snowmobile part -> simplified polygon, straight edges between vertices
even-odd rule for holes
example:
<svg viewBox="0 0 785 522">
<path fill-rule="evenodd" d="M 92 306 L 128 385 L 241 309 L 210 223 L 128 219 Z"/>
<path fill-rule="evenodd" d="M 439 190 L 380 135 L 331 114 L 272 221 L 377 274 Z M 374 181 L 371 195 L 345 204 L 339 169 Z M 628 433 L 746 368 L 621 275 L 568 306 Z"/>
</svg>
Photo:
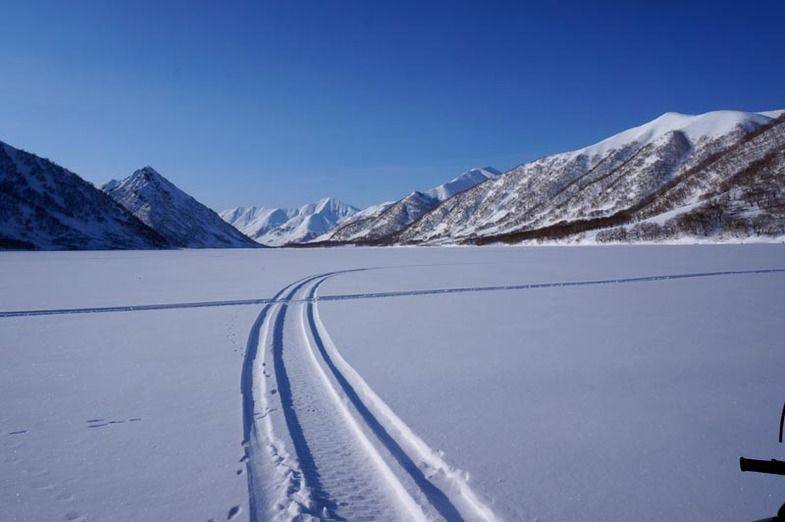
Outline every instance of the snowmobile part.
<svg viewBox="0 0 785 522">
<path fill-rule="evenodd" d="M 749 458 L 740 457 L 740 467 L 743 472 L 748 471 L 768 474 L 785 475 L 785 461 L 781 461 L 773 459 L 769 460 L 747 459 Z"/>
</svg>

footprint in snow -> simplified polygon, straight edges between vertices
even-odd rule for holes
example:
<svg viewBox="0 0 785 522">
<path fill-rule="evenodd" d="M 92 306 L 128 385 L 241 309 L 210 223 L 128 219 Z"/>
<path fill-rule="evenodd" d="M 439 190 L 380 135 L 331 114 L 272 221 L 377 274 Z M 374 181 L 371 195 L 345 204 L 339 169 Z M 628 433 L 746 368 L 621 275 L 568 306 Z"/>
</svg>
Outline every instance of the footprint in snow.
<svg viewBox="0 0 785 522">
<path fill-rule="evenodd" d="M 27 433 L 27 430 L 19 430 L 21 431 L 12 432 L 8 433 L 8 436 L 4 439 L 3 444 L 6 448 L 15 449 L 20 447 L 25 443 L 25 438 L 20 435 Z"/>
<path fill-rule="evenodd" d="M 62 491 L 55 496 L 55 499 L 59 501 L 66 502 L 70 501 L 74 499 L 73 495 L 66 491 Z"/>
<path fill-rule="evenodd" d="M 50 490 L 54 489 L 54 485 L 46 480 L 42 479 L 35 479 L 28 484 L 31 489 L 42 490 Z"/>
<path fill-rule="evenodd" d="M 228 511 L 227 520 L 231 520 L 235 518 L 240 512 L 240 507 L 238 506 L 234 506 Z"/>
<path fill-rule="evenodd" d="M 25 473 L 30 475 L 36 477 L 48 474 L 48 470 L 46 468 L 33 466 L 25 469 L 24 470 Z"/>
</svg>

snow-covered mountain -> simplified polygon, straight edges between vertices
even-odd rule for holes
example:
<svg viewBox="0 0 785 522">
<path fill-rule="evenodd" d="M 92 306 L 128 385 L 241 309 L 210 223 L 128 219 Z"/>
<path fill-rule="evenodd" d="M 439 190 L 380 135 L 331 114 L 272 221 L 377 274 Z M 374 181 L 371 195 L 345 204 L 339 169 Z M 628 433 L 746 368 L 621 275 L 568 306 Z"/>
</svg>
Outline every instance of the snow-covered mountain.
<svg viewBox="0 0 785 522">
<path fill-rule="evenodd" d="M 0 142 L 0 248 L 79 249 L 189 247 L 234 247 L 312 242 L 317 243 L 398 244 L 478 243 L 556 240 L 627 241 L 690 238 L 732 239 L 754 236 L 785 237 L 785 110 L 762 112 L 718 111 L 697 115 L 667 113 L 647 123 L 578 150 L 545 157 L 500 174 L 492 168 L 473 169 L 443 185 L 360 210 L 330 198 L 294 209 L 234 208 L 217 215 L 147 166 L 121 181 L 113 181 L 102 187 L 106 194 L 56 164 Z"/>
<path fill-rule="evenodd" d="M 325 234 L 358 212 L 357 208 L 330 197 L 322 199 L 316 203 L 308 204 L 298 208 L 273 208 L 241 207 L 223 210 L 220 214 L 222 219 L 259 243 L 272 246 L 279 246 L 291 243 L 303 243 Z"/>
<path fill-rule="evenodd" d="M 478 184 L 501 174 L 501 172 L 490 166 L 471 169 L 448 182 L 433 188 L 424 192 L 424 194 L 441 202 Z"/>
<path fill-rule="evenodd" d="M 444 201 L 485 181 L 496 177 L 501 173 L 491 167 L 472 169 L 446 183 L 423 192 L 415 191 L 397 201 L 372 206 L 359 213 L 330 234 L 318 239 L 333 242 L 374 242 L 383 241 L 400 232 Z"/>
<path fill-rule="evenodd" d="M 214 212 L 177 187 L 152 168 L 148 166 L 136 171 L 128 177 L 119 181 L 113 180 L 103 186 L 102 190 L 139 219 L 169 241 L 173 246 L 198 248 L 255 247 L 256 243 L 225 222 Z"/>
<path fill-rule="evenodd" d="M 168 241 L 128 212 L 108 196 L 75 174 L 47 160 L 0 142 L 0 249 L 17 248 L 56 250 L 65 249 L 145 249 L 166 247 Z"/>
<path fill-rule="evenodd" d="M 780 176 L 784 111 L 754 113 L 735 111 L 717 111 L 694 116 L 669 112 L 646 124 L 620 133 L 596 144 L 574 151 L 546 157 L 517 167 L 496 178 L 449 198 L 397 235 L 392 241 L 406 243 L 483 242 L 579 238 L 599 230 L 632 224 L 659 216 L 672 221 L 679 213 L 704 207 L 718 198 L 724 203 L 721 221 L 733 220 L 733 234 L 743 234 L 739 229 L 746 223 L 746 235 L 783 233 L 782 206 L 777 207 L 785 178 Z M 682 235 L 721 234 L 721 227 L 691 227 L 671 221 L 671 227 L 657 237 L 678 237 Z M 765 175 L 766 194 L 760 197 L 770 203 L 754 203 L 753 186 L 742 189 L 737 183 Z M 625 236 L 606 232 L 597 236 L 599 240 Z M 753 176 L 753 169 L 764 169 Z M 739 222 L 738 216 L 748 216 Z"/>
</svg>

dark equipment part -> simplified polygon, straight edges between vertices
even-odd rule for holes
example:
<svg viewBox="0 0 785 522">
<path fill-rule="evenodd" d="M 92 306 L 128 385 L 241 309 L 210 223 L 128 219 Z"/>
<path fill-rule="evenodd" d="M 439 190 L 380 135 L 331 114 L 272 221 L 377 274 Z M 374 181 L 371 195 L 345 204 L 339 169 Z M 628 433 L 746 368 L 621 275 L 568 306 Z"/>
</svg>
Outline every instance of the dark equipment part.
<svg viewBox="0 0 785 522">
<path fill-rule="evenodd" d="M 785 461 L 781 461 L 773 459 L 769 460 L 747 459 L 749 458 L 740 457 L 740 467 L 742 472 L 755 472 L 768 474 L 785 475 Z"/>
<path fill-rule="evenodd" d="M 765 460 L 751 459 L 740 457 L 740 468 L 742 472 L 753 472 L 777 475 L 785 475 L 785 461 L 780 461 L 775 459 Z M 779 426 L 779 443 L 783 443 L 783 429 L 785 422 L 785 403 L 783 403 Z M 768 520 L 776 522 L 785 522 L 785 504 L 783 504 L 778 511 L 777 516 Z"/>
</svg>

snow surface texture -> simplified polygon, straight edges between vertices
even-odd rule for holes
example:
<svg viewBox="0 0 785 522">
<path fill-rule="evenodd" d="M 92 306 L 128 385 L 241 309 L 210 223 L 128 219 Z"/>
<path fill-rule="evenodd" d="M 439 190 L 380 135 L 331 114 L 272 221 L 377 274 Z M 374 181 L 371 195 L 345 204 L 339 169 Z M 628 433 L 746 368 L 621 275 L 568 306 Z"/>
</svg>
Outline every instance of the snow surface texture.
<svg viewBox="0 0 785 522">
<path fill-rule="evenodd" d="M 5 449 L 0 462 L 0 499 L 5 519 L 269 520 L 309 516 L 382 519 L 753 520 L 774 513 L 782 499 L 778 478 L 739 472 L 737 456 L 779 457 L 775 428 L 781 399 L 782 352 L 779 348 L 785 272 L 785 248 L 780 245 L 744 246 L 255 250 L 65 253 L 7 253 L 0 256 L 1 311 L 127 305 L 125 311 L 0 318 L 0 441 Z M 265 303 L 216 306 L 216 300 L 267 298 Z M 133 304 L 175 304 L 178 308 L 134 310 Z"/>
<path fill-rule="evenodd" d="M 225 520 L 230 510 L 246 502 L 247 481 L 243 469 L 237 408 L 238 374 L 247 327 L 255 314 L 253 309 L 241 307 L 192 311 L 175 310 L 152 313 L 91 314 L 11 319 L 0 324 L 0 396 L 0 502 L 3 521 L 110 520 Z"/>
<path fill-rule="evenodd" d="M 222 211 L 220 215 L 225 221 L 256 241 L 264 245 L 277 246 L 292 243 L 301 243 L 309 241 L 328 232 L 357 213 L 358 209 L 333 198 L 324 198 L 314 204 L 310 204 L 297 208 L 278 208 L 272 209 L 252 207 L 239 207 Z"/>
<path fill-rule="evenodd" d="M 194 248 L 243 247 L 255 246 L 254 242 L 233 227 L 226 224 L 216 213 L 181 190 L 149 166 L 136 171 L 130 176 L 120 181 L 113 180 L 103 186 L 102 190 L 114 199 L 143 222 L 161 234 L 174 246 Z"/>
<path fill-rule="evenodd" d="M 47 160 L 0 142 L 0 249 L 44 249 L 49 250 L 72 249 L 160 248 L 168 245 L 166 240 L 129 213 L 110 198 L 75 174 Z"/>
<path fill-rule="evenodd" d="M 551 288 L 506 296 L 461 294 L 451 297 L 426 296 L 404 307 L 389 300 L 326 302 L 319 308 L 345 358 L 376 392 L 418 433 L 470 475 L 472 487 L 491 498 L 491 507 L 504 518 L 521 520 L 754 520 L 775 512 L 783 500 L 780 479 L 739 473 L 738 455 L 753 454 L 759 458 L 782 457 L 774 435 L 782 395 L 780 368 L 783 362 L 777 334 L 785 307 L 777 294 L 785 290 L 783 274 L 714 279 Z"/>
</svg>

